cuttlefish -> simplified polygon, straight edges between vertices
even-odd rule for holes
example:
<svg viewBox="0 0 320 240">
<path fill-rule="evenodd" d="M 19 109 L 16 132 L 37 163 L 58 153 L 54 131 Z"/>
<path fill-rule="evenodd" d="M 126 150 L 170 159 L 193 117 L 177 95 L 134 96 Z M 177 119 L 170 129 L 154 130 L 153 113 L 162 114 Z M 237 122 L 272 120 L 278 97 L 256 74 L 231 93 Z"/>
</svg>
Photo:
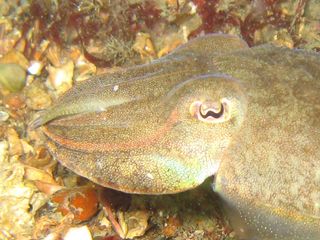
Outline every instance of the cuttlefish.
<svg viewBox="0 0 320 240">
<path fill-rule="evenodd" d="M 47 110 L 41 113 L 31 124 L 32 128 L 40 127 L 48 139 L 48 147 L 53 156 L 66 167 L 100 185 L 128 193 L 149 194 L 164 194 L 181 192 L 199 186 L 208 176 L 214 176 L 213 190 L 221 199 L 230 222 L 240 239 L 310 239 L 320 239 L 320 55 L 312 51 L 296 50 L 266 45 L 249 48 L 243 40 L 235 36 L 220 34 L 211 34 L 191 40 L 168 55 L 153 62 L 94 77 L 75 86 Z"/>
</svg>

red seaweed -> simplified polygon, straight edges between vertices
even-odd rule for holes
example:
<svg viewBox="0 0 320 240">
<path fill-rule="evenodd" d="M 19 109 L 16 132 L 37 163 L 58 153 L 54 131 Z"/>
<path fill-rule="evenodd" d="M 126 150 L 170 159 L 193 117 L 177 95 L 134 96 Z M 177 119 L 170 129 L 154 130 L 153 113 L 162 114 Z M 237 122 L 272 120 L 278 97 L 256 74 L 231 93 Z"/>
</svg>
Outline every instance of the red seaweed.
<svg viewBox="0 0 320 240">
<path fill-rule="evenodd" d="M 228 25 L 234 26 L 240 28 L 241 35 L 250 46 L 254 45 L 254 33 L 258 30 L 260 30 L 267 25 L 271 25 L 277 28 L 283 28 L 288 29 L 296 17 L 298 22 L 303 14 L 303 10 L 307 0 L 299 0 L 296 12 L 294 19 L 290 16 L 284 14 L 281 10 L 279 3 L 284 2 L 280 0 L 258 0 L 253 3 L 249 1 L 247 3 L 252 5 L 251 11 L 248 13 L 243 21 L 239 17 L 234 14 L 235 9 L 231 7 L 225 11 L 218 11 L 217 7 L 220 1 L 214 0 L 205 1 L 203 0 L 193 0 L 193 2 L 197 7 L 198 14 L 201 16 L 203 23 L 191 36 L 195 36 L 201 32 L 205 32 L 206 33 L 223 31 L 223 26 Z M 296 40 L 293 32 L 291 32 L 292 37 Z"/>
<path fill-rule="evenodd" d="M 130 17 L 129 18 L 130 25 L 132 26 L 134 31 L 146 30 L 146 27 L 150 29 L 154 27 L 154 25 L 158 23 L 160 18 L 161 10 L 156 8 L 155 4 L 151 1 L 145 1 L 147 2 L 136 4 L 134 4 L 130 6 L 128 12 Z"/>
</svg>

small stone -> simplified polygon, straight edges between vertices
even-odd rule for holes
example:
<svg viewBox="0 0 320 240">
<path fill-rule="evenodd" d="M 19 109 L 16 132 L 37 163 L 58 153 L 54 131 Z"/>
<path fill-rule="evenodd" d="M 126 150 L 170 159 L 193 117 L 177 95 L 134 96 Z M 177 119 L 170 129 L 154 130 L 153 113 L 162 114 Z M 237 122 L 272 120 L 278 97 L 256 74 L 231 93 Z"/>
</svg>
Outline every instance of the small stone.
<svg viewBox="0 0 320 240">
<path fill-rule="evenodd" d="M 284 46 L 289 48 L 293 48 L 294 44 L 293 40 L 290 35 L 290 34 L 287 29 L 281 28 L 277 28 L 273 26 L 268 25 L 259 30 L 257 30 L 254 34 L 254 42 L 256 45 L 264 43 L 271 42 L 276 45 L 280 46 Z"/>
<path fill-rule="evenodd" d="M 0 14 L 1 18 L 0 19 L 0 32 L 1 36 L 0 41 L 0 57 L 4 56 L 5 55 L 9 52 L 16 46 L 18 41 L 20 40 L 22 35 L 21 30 L 14 28 L 12 21 L 9 17 L 2 17 L 5 15 Z M 0 1 L 1 3 L 1 7 L 0 12 L 1 12 L 3 8 L 4 1 Z"/>
<path fill-rule="evenodd" d="M 63 238 L 63 240 L 73 240 L 77 239 L 88 240 L 92 240 L 92 237 L 90 232 L 87 226 L 83 226 L 79 227 L 74 227 L 69 229 Z"/>
<path fill-rule="evenodd" d="M 113 87 L 113 91 L 116 92 L 119 90 L 119 85 L 114 85 Z"/>
<path fill-rule="evenodd" d="M 1 107 L 0 108 L 0 122 L 4 122 L 8 120 L 9 119 L 9 115 L 5 108 Z"/>
<path fill-rule="evenodd" d="M 119 223 L 124 234 L 126 239 L 134 239 L 137 237 L 143 236 L 145 233 L 148 227 L 149 212 L 145 210 L 137 210 L 133 211 L 129 211 L 124 213 L 121 211 L 118 212 L 118 217 Z"/>
<path fill-rule="evenodd" d="M 7 141 L 0 141 L 0 163 L 3 164 L 7 163 L 9 153 L 8 148 L 9 150 L 9 145 Z"/>
<path fill-rule="evenodd" d="M 57 210 L 63 214 L 64 216 L 68 214 L 73 214 L 75 222 L 79 222 L 86 221 L 95 215 L 98 210 L 98 198 L 97 193 L 95 189 L 91 187 L 78 187 L 70 189 L 64 189 L 54 194 L 51 199 L 53 202 L 58 204 Z"/>
<path fill-rule="evenodd" d="M 33 75 L 38 75 L 36 76 L 40 75 L 43 68 L 43 62 L 34 60 L 30 62 L 30 66 L 28 68 L 28 72 Z"/>
<path fill-rule="evenodd" d="M 25 100 L 22 94 L 17 93 L 13 93 L 8 95 L 3 98 L 3 104 L 8 108 L 14 110 L 20 109 L 24 107 L 25 107 Z"/>
<path fill-rule="evenodd" d="M 23 148 L 19 137 L 17 133 L 13 128 L 9 128 L 7 131 L 7 138 L 9 145 L 9 152 L 10 156 L 16 156 L 14 155 L 21 156 L 23 153 Z"/>
<path fill-rule="evenodd" d="M 27 89 L 26 94 L 27 100 L 26 98 L 26 103 L 29 108 L 33 110 L 41 110 L 45 109 L 50 106 L 52 101 L 50 96 L 43 88 L 40 84 L 34 83 L 36 84 L 31 84 Z"/>
<path fill-rule="evenodd" d="M 20 65 L 16 64 L 8 63 L 10 64 L 5 64 L 1 63 L 0 66 L 0 85 L 7 90 L 11 92 L 17 92 L 21 90 L 25 85 L 26 76 L 26 72 Z"/>
<path fill-rule="evenodd" d="M 0 224 L 1 228 L 0 235 L 0 239 L 26 239 L 21 236 L 31 236 L 33 228 L 35 224 L 34 219 L 34 215 L 37 210 L 46 200 L 44 194 L 39 193 L 35 186 L 29 183 L 25 183 L 23 179 L 24 171 L 24 167 L 20 162 L 17 157 L 8 157 L 8 144 L 5 140 L 0 143 L 0 162 L 1 166 L 0 171 L 0 197 L 1 201 L 0 216 Z M 5 237 L 2 234 L 6 232 L 10 234 Z M 11 237 L 12 232 L 15 237 Z"/>
<path fill-rule="evenodd" d="M 35 148 L 37 149 L 32 148 L 32 153 L 34 153 L 27 158 L 26 157 L 25 163 L 30 166 L 47 170 L 50 168 L 55 166 L 56 162 L 52 157 L 45 146 L 41 145 L 39 146 Z"/>
<path fill-rule="evenodd" d="M 179 226 L 180 227 L 182 225 L 181 221 L 178 217 L 174 216 L 170 216 L 167 221 L 166 225 L 163 230 L 163 234 L 167 237 L 171 237 L 175 236 L 176 233 Z"/>
<path fill-rule="evenodd" d="M 29 154 L 34 153 L 34 149 L 28 142 L 23 139 L 21 139 L 20 142 L 21 142 L 24 154 Z"/>
</svg>

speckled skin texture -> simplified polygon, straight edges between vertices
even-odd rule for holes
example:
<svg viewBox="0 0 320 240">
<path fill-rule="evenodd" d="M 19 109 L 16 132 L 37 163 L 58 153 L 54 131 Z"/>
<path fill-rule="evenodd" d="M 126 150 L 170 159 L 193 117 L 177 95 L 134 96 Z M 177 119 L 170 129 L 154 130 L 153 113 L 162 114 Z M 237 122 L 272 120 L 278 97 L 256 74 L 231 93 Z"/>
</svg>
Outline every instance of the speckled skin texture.
<svg viewBox="0 0 320 240">
<path fill-rule="evenodd" d="M 296 50 L 279 49 L 268 46 L 263 46 L 244 52 L 236 52 L 229 56 L 222 56 L 214 60 L 220 70 L 240 79 L 246 90 L 248 104 L 245 119 L 241 129 L 233 137 L 228 149 L 223 156 L 222 161 L 216 176 L 215 189 L 228 204 L 229 208 L 237 209 L 238 216 L 233 214 L 233 220 L 238 227 L 238 233 L 246 239 L 320 239 L 320 119 L 320 55 Z M 240 224 L 244 230 L 249 227 L 252 231 L 241 231 Z"/>
<path fill-rule="evenodd" d="M 99 184 L 125 192 L 154 194 L 175 193 L 198 186 L 209 176 L 215 174 L 214 190 L 222 199 L 231 224 L 241 239 L 320 239 L 320 133 L 320 57 L 317 53 L 279 48 L 269 45 L 251 48 L 238 38 L 226 35 L 209 35 L 191 41 L 179 48 L 173 53 L 152 63 L 127 69 L 111 74 L 99 76 L 77 85 L 32 123 L 33 127 L 41 126 L 47 136 L 50 151 L 63 165 Z M 203 122 L 190 114 L 190 105 L 195 102 L 221 102 L 223 98 L 227 101 L 229 118 L 221 122 Z"/>
</svg>

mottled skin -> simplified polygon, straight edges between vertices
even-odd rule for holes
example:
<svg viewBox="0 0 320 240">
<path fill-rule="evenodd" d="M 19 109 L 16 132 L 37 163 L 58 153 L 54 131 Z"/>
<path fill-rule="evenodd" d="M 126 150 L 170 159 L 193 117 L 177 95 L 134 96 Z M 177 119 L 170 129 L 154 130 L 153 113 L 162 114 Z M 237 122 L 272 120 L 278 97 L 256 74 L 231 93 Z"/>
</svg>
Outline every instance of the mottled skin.
<svg viewBox="0 0 320 240">
<path fill-rule="evenodd" d="M 214 190 L 222 199 L 231 224 L 241 239 L 320 239 L 320 132 L 320 57 L 317 53 L 279 48 L 269 45 L 251 48 L 238 38 L 227 35 L 208 35 L 188 42 L 171 54 L 149 64 L 126 69 L 112 74 L 98 76 L 77 85 L 34 121 L 32 127 L 41 126 L 48 139 L 50 151 L 63 165 L 101 185 L 130 193 L 162 194 L 179 192 L 198 186 L 210 175 L 215 175 Z"/>
<path fill-rule="evenodd" d="M 244 122 L 241 129 L 233 136 L 232 140 L 224 154 L 218 171 L 216 175 L 215 190 L 225 201 L 228 208 L 234 214 L 230 214 L 233 225 L 237 227 L 237 233 L 245 239 L 320 239 L 320 93 L 320 55 L 301 51 L 275 48 L 270 46 L 263 46 L 247 51 L 240 51 L 227 56 L 221 56 L 214 60 L 220 70 L 240 79 L 246 90 L 248 106 Z"/>
</svg>

